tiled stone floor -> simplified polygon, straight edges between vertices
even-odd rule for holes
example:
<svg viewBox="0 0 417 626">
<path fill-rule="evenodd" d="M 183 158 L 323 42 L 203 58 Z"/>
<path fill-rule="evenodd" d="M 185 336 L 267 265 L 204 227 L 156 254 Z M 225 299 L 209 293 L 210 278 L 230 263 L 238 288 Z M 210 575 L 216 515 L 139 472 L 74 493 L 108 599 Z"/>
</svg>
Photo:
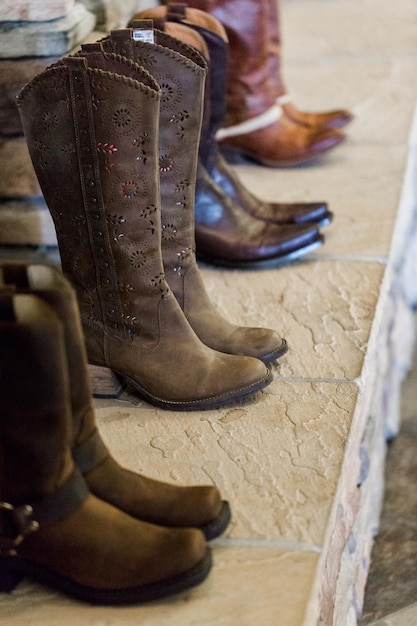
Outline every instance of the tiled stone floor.
<svg viewBox="0 0 417 626">
<path fill-rule="evenodd" d="M 237 167 L 247 186 L 265 198 L 287 200 L 327 199 L 336 215 L 334 224 L 326 229 L 326 245 L 308 259 L 285 268 L 256 272 L 219 271 L 205 266 L 203 272 L 210 295 L 227 318 L 246 324 L 250 321 L 282 330 L 292 349 L 274 373 L 274 384 L 257 397 L 219 411 L 180 415 L 155 409 L 127 395 L 119 401 L 96 402 L 99 425 L 114 454 L 134 469 L 177 483 L 215 481 L 232 501 L 235 519 L 225 538 L 215 542 L 215 567 L 207 582 L 191 593 L 151 605 L 118 609 L 82 606 L 26 581 L 9 596 L 0 596 L 0 623 L 9 626 L 103 626 L 163 626 L 170 624 L 213 626 L 317 626 L 320 611 L 324 616 L 319 626 L 353 626 L 361 603 L 361 583 L 366 575 L 369 522 L 377 523 L 384 451 L 381 418 L 365 429 L 370 407 L 362 397 L 384 383 L 376 375 L 389 353 L 383 343 L 385 325 L 398 319 L 391 311 L 387 290 L 395 287 L 394 273 L 401 258 L 410 222 L 402 202 L 411 124 L 416 101 L 417 49 L 417 4 L 412 0 L 282 0 L 288 79 L 298 106 L 316 108 L 344 106 L 353 110 L 357 118 L 348 131 L 348 142 L 318 163 L 290 170 L 271 170 L 246 163 Z M 369 579 L 364 618 L 369 623 L 409 604 L 410 598 L 393 591 L 394 600 L 383 609 L 378 594 L 383 585 Z M 367 497 L 358 501 L 359 444 L 372 441 L 371 473 L 361 490 Z M 359 508 L 366 511 L 357 528 L 350 518 Z M 402 327 L 401 339 L 410 343 L 413 335 Z M 385 570 L 394 579 L 394 561 Z M 342 580 L 337 581 L 340 564 L 344 565 Z M 412 549 L 406 561 L 414 568 Z M 352 579 L 360 582 L 352 594 Z M 398 626 L 402 622 L 387 621 L 388 626 Z M 359 564 L 353 558 L 358 545 Z M 398 453 L 405 462 L 405 448 Z"/>
</svg>

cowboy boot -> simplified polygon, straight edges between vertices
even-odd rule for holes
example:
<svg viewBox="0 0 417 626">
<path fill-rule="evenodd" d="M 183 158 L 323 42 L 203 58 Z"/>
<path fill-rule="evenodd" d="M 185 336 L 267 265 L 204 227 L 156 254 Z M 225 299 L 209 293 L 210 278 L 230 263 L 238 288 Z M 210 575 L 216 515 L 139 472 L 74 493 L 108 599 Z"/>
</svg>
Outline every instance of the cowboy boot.
<svg viewBox="0 0 417 626">
<path fill-rule="evenodd" d="M 283 355 L 287 349 L 286 342 L 267 329 L 237 327 L 222 319 L 209 300 L 195 257 L 194 218 L 194 205 L 196 170 L 201 121 L 203 76 L 192 70 L 194 64 L 201 65 L 205 62 L 189 45 L 197 46 L 197 34 L 193 33 L 186 45 L 158 31 L 153 31 L 155 45 L 133 40 L 131 30 L 112 31 L 111 37 L 101 42 L 104 48 L 128 56 L 131 60 L 140 62 L 164 88 L 168 95 L 175 91 L 176 99 L 166 97 L 161 111 L 159 131 L 162 229 L 162 254 L 167 280 L 195 332 L 206 345 L 223 352 L 255 356 L 267 363 Z M 170 82 L 169 76 L 174 76 L 176 83 Z M 150 28 L 147 21 L 144 28 Z"/>
<path fill-rule="evenodd" d="M 230 59 L 228 75 L 227 105 L 223 128 L 218 131 L 217 138 L 223 148 L 227 149 L 228 154 L 244 156 L 264 165 L 274 167 L 292 166 L 311 161 L 333 149 L 343 141 L 344 135 L 340 130 L 301 125 L 289 118 L 277 102 L 275 79 L 271 77 L 269 63 L 269 34 L 266 26 L 269 13 L 269 7 L 264 0 L 257 2 L 250 0 L 192 0 L 188 3 L 191 7 L 205 10 L 219 20 L 226 30 L 230 45 Z"/>
<path fill-rule="evenodd" d="M 66 360 L 63 325 L 48 304 L 32 295 L 14 294 L 9 290 L 0 290 L 0 365 L 2 374 L 0 380 L 0 591 L 10 591 L 26 576 L 65 593 L 74 598 L 95 604 L 130 604 L 160 598 L 198 584 L 208 575 L 211 562 L 203 534 L 197 529 L 168 529 L 136 520 L 90 494 L 85 482 L 74 466 L 70 449 L 71 433 L 68 370 Z"/>
<path fill-rule="evenodd" d="M 267 17 L 264 24 L 268 34 L 268 62 L 271 79 L 275 87 L 277 97 L 276 101 L 282 108 L 288 118 L 299 124 L 311 127 L 332 129 L 341 128 L 345 126 L 352 121 L 353 116 L 349 111 L 342 109 L 333 110 L 324 112 L 309 112 L 301 111 L 293 104 L 291 96 L 288 92 L 283 76 L 282 67 L 280 12 L 278 0 L 261 0 L 267 4 Z"/>
<path fill-rule="evenodd" d="M 160 96 L 159 87 L 148 73 L 127 60 L 111 55 L 98 54 L 66 59 L 37 76 L 19 94 L 18 103 L 31 158 L 47 203 L 55 223 L 64 272 L 77 291 L 89 362 L 108 368 L 130 383 L 140 395 L 153 404 L 167 409 L 188 410 L 214 408 L 263 388 L 271 382 L 271 373 L 258 359 L 224 354 L 210 349 L 198 339 L 185 317 L 166 281 L 162 262 L 158 158 L 157 146 Z"/>
<path fill-rule="evenodd" d="M 323 238 L 315 226 L 275 225 L 268 224 L 249 215 L 224 208 L 213 217 L 211 208 L 216 199 L 214 194 L 224 195 L 218 186 L 211 183 L 200 162 L 194 195 L 195 174 L 190 178 L 186 178 L 194 184 L 182 188 L 174 189 L 170 168 L 162 167 L 161 176 L 166 176 L 162 185 L 163 221 L 172 227 L 166 227 L 162 238 L 164 265 L 173 269 L 170 280 L 171 286 L 177 284 L 181 290 L 179 297 L 180 303 L 185 292 L 179 281 L 180 277 L 177 268 L 181 260 L 181 268 L 185 268 L 184 262 L 195 264 L 194 255 L 188 255 L 186 260 L 182 255 L 194 246 L 192 220 L 194 210 L 196 222 L 195 236 L 197 255 L 202 259 L 215 264 L 236 267 L 255 267 L 276 266 L 303 255 L 323 244 Z M 141 27 L 140 22 L 134 21 L 134 28 L 132 32 L 128 29 L 113 31 L 111 36 L 103 45 L 109 49 L 132 56 L 137 55 L 145 66 L 164 68 L 163 63 L 157 63 L 155 56 L 158 50 L 158 46 L 162 46 L 162 54 L 173 56 L 174 49 L 182 50 L 182 57 L 190 53 L 190 47 L 167 34 L 158 30 L 154 30 L 157 44 L 153 45 L 134 40 L 133 36 L 140 38 L 141 28 L 147 29 L 147 20 Z M 178 202 L 189 207 L 188 229 L 184 228 L 179 229 L 177 221 L 172 223 L 173 214 L 172 207 Z M 171 158 L 161 152 L 161 163 L 165 160 Z M 170 24 L 170 29 L 183 27 L 179 24 Z M 157 80 L 166 82 L 166 77 L 160 76 Z M 198 197 L 198 205 L 194 206 L 194 197 Z M 173 131 L 173 125 L 169 124 L 168 131 Z M 198 332 L 201 339 L 200 332 L 204 332 L 204 328 L 200 328 Z M 191 320 L 191 310 L 186 316 Z M 204 341 L 213 341 L 206 336 Z M 175 228 L 175 237 L 171 232 Z M 180 248 L 180 236 L 183 244 Z M 175 113 L 175 120 L 180 115 Z"/>
<path fill-rule="evenodd" d="M 69 392 L 72 420 L 71 450 L 78 469 L 82 472 L 91 493 L 137 519 L 168 527 L 183 526 L 200 528 L 209 541 L 223 532 L 230 521 L 231 516 L 229 504 L 221 499 L 219 491 L 213 486 L 178 487 L 154 480 L 121 467 L 111 456 L 97 429 L 87 368 L 87 359 L 75 293 L 61 272 L 52 266 L 8 262 L 0 266 L 0 277 L 6 285 L 14 286 L 18 293 L 31 293 L 49 304 L 63 324 L 70 385 Z"/>
<path fill-rule="evenodd" d="M 138 19 L 145 18 L 152 18 L 156 27 L 166 31 L 169 27 L 170 22 L 180 23 L 196 31 L 202 36 L 209 52 L 208 71 L 208 86 L 205 99 L 204 116 L 208 118 L 203 130 L 200 141 L 199 158 L 208 175 L 206 179 L 208 186 L 211 178 L 231 201 L 227 201 L 219 191 L 212 193 L 213 199 L 218 198 L 220 203 L 227 208 L 232 208 L 238 215 L 245 212 L 259 219 L 278 224 L 316 224 L 323 227 L 332 221 L 333 215 L 329 210 L 326 202 L 294 203 L 277 203 L 262 201 L 252 194 L 243 184 L 238 176 L 222 155 L 215 138 L 225 114 L 227 82 L 228 50 L 227 36 L 223 26 L 215 17 L 198 9 L 189 8 L 185 4 L 168 1 L 166 6 L 159 6 L 143 10 L 135 15 L 131 23 Z M 218 214 L 220 208 L 214 202 L 209 213 Z M 196 195 L 197 211 L 200 197 Z M 179 32 L 176 37 L 181 38 Z"/>
<path fill-rule="evenodd" d="M 110 37 L 100 43 L 104 48 L 115 53 L 122 53 L 134 61 L 139 60 L 142 66 L 152 71 L 154 77 L 164 90 L 159 127 L 159 155 L 161 192 L 162 254 L 166 278 L 192 328 L 203 343 L 212 348 L 229 354 L 248 355 L 269 362 L 283 355 L 287 350 L 287 343 L 271 330 L 259 328 L 246 328 L 233 325 L 220 316 L 208 297 L 196 260 L 195 251 L 194 206 L 196 171 L 202 112 L 202 97 L 205 75 L 200 69 L 206 66 L 203 58 L 192 48 L 162 33 L 152 31 L 158 42 L 162 40 L 165 45 L 146 43 L 132 39 L 132 30 L 122 29 L 111 33 Z"/>
</svg>

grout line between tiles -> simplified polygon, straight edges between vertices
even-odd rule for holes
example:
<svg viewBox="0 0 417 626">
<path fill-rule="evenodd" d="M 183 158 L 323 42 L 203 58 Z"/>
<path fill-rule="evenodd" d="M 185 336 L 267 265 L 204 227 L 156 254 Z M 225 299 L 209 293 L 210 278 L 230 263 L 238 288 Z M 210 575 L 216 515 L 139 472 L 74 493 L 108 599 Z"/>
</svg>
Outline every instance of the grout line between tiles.
<svg viewBox="0 0 417 626">
<path fill-rule="evenodd" d="M 311 552 L 321 554 L 322 550 L 322 547 L 318 545 L 309 543 L 275 539 L 238 538 L 220 538 L 212 542 L 212 545 L 223 547 L 240 547 L 261 548 L 265 548 L 279 550 L 287 550 L 302 552 Z"/>
<path fill-rule="evenodd" d="M 354 379 L 342 378 L 326 378 L 316 377 L 312 378 L 306 377 L 283 377 L 279 376 L 274 376 L 274 381 L 285 382 L 289 382 L 291 383 L 296 382 L 319 383 L 344 383 L 355 384 L 359 387 L 361 385 L 361 381 L 359 377 Z"/>
</svg>

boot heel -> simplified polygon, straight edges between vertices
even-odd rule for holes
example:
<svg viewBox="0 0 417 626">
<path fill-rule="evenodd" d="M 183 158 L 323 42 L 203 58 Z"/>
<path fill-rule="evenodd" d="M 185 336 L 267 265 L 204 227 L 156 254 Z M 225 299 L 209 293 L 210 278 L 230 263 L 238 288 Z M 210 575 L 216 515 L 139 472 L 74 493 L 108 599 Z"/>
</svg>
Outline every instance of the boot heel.
<svg viewBox="0 0 417 626">
<path fill-rule="evenodd" d="M 88 370 L 93 390 L 93 396 L 96 398 L 119 398 L 125 387 L 125 383 L 122 382 L 114 372 L 108 368 L 89 364 L 88 366 Z"/>
<path fill-rule="evenodd" d="M 10 568 L 10 566 L 4 563 L 0 563 L 0 592 L 9 592 L 13 590 L 23 578 L 24 576 L 23 574 Z"/>
</svg>

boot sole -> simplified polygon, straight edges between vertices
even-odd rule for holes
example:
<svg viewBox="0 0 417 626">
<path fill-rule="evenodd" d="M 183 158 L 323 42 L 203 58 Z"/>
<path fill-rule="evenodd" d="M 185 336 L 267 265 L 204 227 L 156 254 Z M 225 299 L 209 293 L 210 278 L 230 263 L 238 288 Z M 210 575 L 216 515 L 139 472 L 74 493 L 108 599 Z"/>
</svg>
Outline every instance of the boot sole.
<svg viewBox="0 0 417 626">
<path fill-rule="evenodd" d="M 288 344 L 286 340 L 282 338 L 282 342 L 280 348 L 273 352 L 267 354 L 263 356 L 258 357 L 263 363 L 268 364 L 274 361 L 275 361 L 285 355 L 288 351 Z"/>
<path fill-rule="evenodd" d="M 204 559 L 191 569 L 181 574 L 159 581 L 135 587 L 122 589 L 97 589 L 83 585 L 49 569 L 45 566 L 17 557 L 1 557 L 0 562 L 0 591 L 9 593 L 25 576 L 77 600 L 96 605 L 111 605 L 115 606 L 135 604 L 151 601 L 182 592 L 203 582 L 208 575 L 212 566 L 211 550 L 208 550 Z"/>
<path fill-rule="evenodd" d="M 248 151 L 234 146 L 230 146 L 224 143 L 220 143 L 220 148 L 223 155 L 230 164 L 242 164 L 249 162 L 254 162 L 260 165 L 275 168 L 282 168 L 293 167 L 306 164 L 307 163 L 312 163 L 326 155 L 329 152 L 341 144 L 345 140 L 342 137 L 341 140 L 331 146 L 318 151 L 313 155 L 301 157 L 285 160 L 275 161 L 261 158 L 254 153 Z"/>
<path fill-rule="evenodd" d="M 272 382 L 273 376 L 269 369 L 267 376 L 257 382 L 234 391 L 209 398 L 198 399 L 186 401 L 172 401 L 166 400 L 156 397 L 149 393 L 140 386 L 137 381 L 126 375 L 116 370 L 111 370 L 130 384 L 139 394 L 145 400 L 151 404 L 167 410 L 184 411 L 203 410 L 216 409 L 237 400 L 260 391 Z"/>
<path fill-rule="evenodd" d="M 227 501 L 223 501 L 221 510 L 219 515 L 215 519 L 210 522 L 199 528 L 203 533 L 207 541 L 213 540 L 224 532 L 228 526 L 231 520 L 231 511 L 229 503 Z"/>
<path fill-rule="evenodd" d="M 324 244 L 324 236 L 319 234 L 318 238 L 309 244 L 303 247 L 290 252 L 284 255 L 267 259 L 255 260 L 232 260 L 209 256 L 202 254 L 197 250 L 197 255 L 198 259 L 208 264 L 216 265 L 233 268 L 256 269 L 263 269 L 276 268 L 282 266 L 299 259 L 319 248 Z"/>
</svg>

